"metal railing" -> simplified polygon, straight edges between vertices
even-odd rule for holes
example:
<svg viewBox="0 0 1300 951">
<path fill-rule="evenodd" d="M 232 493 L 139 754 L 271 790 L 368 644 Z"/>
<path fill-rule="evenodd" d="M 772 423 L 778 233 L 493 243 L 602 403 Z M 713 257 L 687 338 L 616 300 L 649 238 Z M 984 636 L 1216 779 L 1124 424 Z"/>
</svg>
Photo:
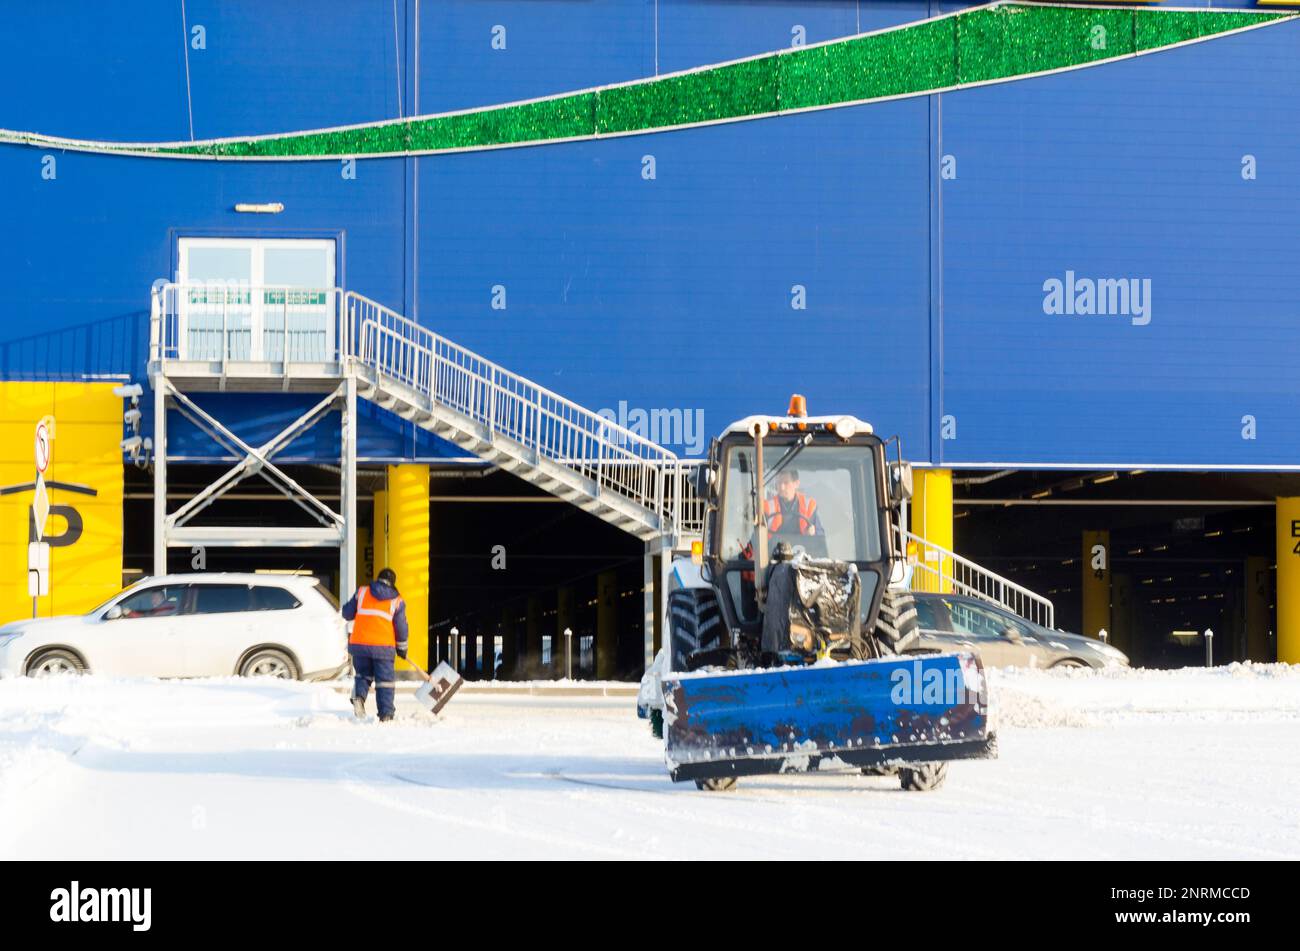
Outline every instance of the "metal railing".
<svg viewBox="0 0 1300 951">
<path fill-rule="evenodd" d="M 683 536 L 703 536 L 706 511 L 706 501 L 696 493 L 695 484 L 696 472 L 700 466 L 706 464 L 707 460 L 701 459 L 678 460 L 675 470 L 670 474 L 667 482 L 668 490 L 674 500 L 679 534 Z"/>
<path fill-rule="evenodd" d="M 220 282 L 180 284 L 158 280 L 151 290 L 150 361 L 181 360 L 225 365 L 233 361 L 278 363 L 330 363 L 340 361 L 343 292 L 337 288 L 314 288 Z"/>
<path fill-rule="evenodd" d="M 210 365 L 206 372 L 227 374 L 231 362 L 283 364 L 286 374 L 291 363 L 337 363 L 344 372 L 354 363 L 398 383 L 484 427 L 486 437 L 503 436 L 593 482 L 595 498 L 607 491 L 657 516 L 664 533 L 699 534 L 703 524 L 703 504 L 695 496 L 692 475 L 698 460 L 680 461 L 674 453 L 607 418 L 589 410 L 454 343 L 367 297 L 335 288 L 300 288 L 229 283 L 176 283 L 159 280 L 151 290 L 150 360 L 160 366 L 170 360 Z"/>
<path fill-rule="evenodd" d="M 1050 600 L 947 549 L 924 539 L 906 530 L 901 530 L 902 549 L 915 557 L 911 588 L 917 592 L 952 593 L 972 596 L 1003 606 L 1019 616 L 1049 629 L 1055 629 L 1054 606 Z"/>
<path fill-rule="evenodd" d="M 343 348 L 350 359 L 412 389 L 436 405 L 445 407 L 484 427 L 488 437 L 505 436 L 537 455 L 563 466 L 595 483 L 595 497 L 609 491 L 659 516 L 664 531 L 676 526 L 681 464 L 674 453 L 589 410 L 454 343 L 382 305 L 353 292 L 346 293 L 346 329 Z"/>
</svg>

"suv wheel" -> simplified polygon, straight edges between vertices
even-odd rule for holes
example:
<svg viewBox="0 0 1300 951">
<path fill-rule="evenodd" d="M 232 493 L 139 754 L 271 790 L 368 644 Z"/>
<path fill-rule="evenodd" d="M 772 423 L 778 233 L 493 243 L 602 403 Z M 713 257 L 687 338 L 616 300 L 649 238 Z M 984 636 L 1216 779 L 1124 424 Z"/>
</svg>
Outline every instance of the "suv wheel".
<svg viewBox="0 0 1300 951">
<path fill-rule="evenodd" d="M 244 677 L 267 676 L 279 679 L 297 680 L 301 677 L 295 663 L 285 652 L 275 649 L 263 648 L 251 652 L 240 666 L 239 675 Z"/>
<path fill-rule="evenodd" d="M 64 675 L 77 675 L 85 673 L 88 669 L 80 657 L 71 651 L 63 649 L 52 649 L 38 653 L 27 663 L 26 674 L 30 677 L 42 677 Z"/>
</svg>

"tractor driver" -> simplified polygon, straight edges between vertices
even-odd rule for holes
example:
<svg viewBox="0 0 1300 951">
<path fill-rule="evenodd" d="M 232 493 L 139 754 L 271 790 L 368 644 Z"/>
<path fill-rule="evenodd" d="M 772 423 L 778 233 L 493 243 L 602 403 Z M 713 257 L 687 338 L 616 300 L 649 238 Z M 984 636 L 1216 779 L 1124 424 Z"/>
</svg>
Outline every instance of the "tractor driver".
<svg viewBox="0 0 1300 951">
<path fill-rule="evenodd" d="M 768 531 L 774 534 L 814 536 L 822 536 L 824 532 L 817 511 L 817 501 L 799 491 L 800 481 L 798 470 L 786 469 L 780 472 L 777 478 L 777 492 L 765 501 L 764 508 Z"/>
</svg>

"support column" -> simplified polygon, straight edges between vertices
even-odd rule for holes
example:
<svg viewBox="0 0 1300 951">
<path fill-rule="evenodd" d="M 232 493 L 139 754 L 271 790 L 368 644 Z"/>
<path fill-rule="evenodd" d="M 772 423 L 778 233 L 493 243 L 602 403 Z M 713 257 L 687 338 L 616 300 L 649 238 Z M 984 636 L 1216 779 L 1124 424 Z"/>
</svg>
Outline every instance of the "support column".
<svg viewBox="0 0 1300 951">
<path fill-rule="evenodd" d="M 952 471 L 945 469 L 915 469 L 914 474 L 914 494 L 911 512 L 913 534 L 948 551 L 954 551 Z M 914 590 L 944 593 L 952 592 L 953 560 L 937 552 L 923 550 L 913 581 Z"/>
<path fill-rule="evenodd" d="M 1245 645 L 1245 659 L 1260 663 L 1274 662 L 1274 647 L 1269 635 L 1273 627 L 1270 609 L 1272 590 L 1272 574 L 1267 557 L 1252 556 L 1245 559 L 1244 596 Z"/>
<path fill-rule="evenodd" d="M 541 602 L 536 596 L 531 596 L 527 599 L 524 644 L 521 661 L 520 677 L 527 680 L 540 679 L 543 674 L 541 663 L 542 653 Z"/>
<path fill-rule="evenodd" d="M 572 638 L 566 639 L 564 633 L 565 629 L 573 629 L 575 622 L 575 590 L 571 587 L 560 587 L 557 592 L 557 607 L 556 622 L 552 638 L 552 675 L 556 680 L 566 677 L 566 640 L 571 642 Z M 569 650 L 577 650 L 570 643 Z M 575 630 L 574 637 L 578 636 Z"/>
<path fill-rule="evenodd" d="M 503 658 L 501 679 L 517 679 L 518 658 L 516 613 L 518 609 L 516 605 L 505 605 L 502 609 L 501 621 L 502 629 L 502 650 Z"/>
<path fill-rule="evenodd" d="M 409 656 L 412 662 L 423 669 L 428 668 L 428 600 L 430 531 L 429 466 L 421 464 L 404 464 L 388 467 L 388 496 L 387 503 L 389 534 L 388 564 L 397 574 L 398 586 L 406 605 L 406 615 L 409 627 Z"/>
<path fill-rule="evenodd" d="M 1284 663 L 1300 663 L 1300 497 L 1283 497 L 1276 500 L 1276 551 L 1277 573 L 1276 579 L 1277 613 L 1276 648 L 1278 661 Z"/>
<path fill-rule="evenodd" d="M 655 657 L 657 636 L 655 610 L 657 579 L 658 556 L 651 554 L 647 544 L 647 550 L 643 558 L 643 661 L 645 668 L 649 667 Z"/>
<path fill-rule="evenodd" d="M 1103 627 L 1109 632 L 1111 628 L 1111 550 L 1108 530 L 1091 530 L 1083 532 L 1082 545 L 1082 598 L 1083 634 L 1095 638 Z"/>
<path fill-rule="evenodd" d="M 461 629 L 464 673 L 465 680 L 473 680 L 478 679 L 478 642 L 477 619 L 473 618 L 466 620 Z"/>
<path fill-rule="evenodd" d="M 1134 620 L 1135 613 L 1133 579 L 1131 573 L 1112 574 L 1111 609 L 1111 626 L 1106 628 L 1109 634 L 1108 643 L 1127 654 L 1137 664 L 1136 648 L 1134 642 L 1135 627 Z"/>
<path fill-rule="evenodd" d="M 643 576 L 644 580 L 644 626 L 643 631 L 645 651 L 644 662 L 646 669 L 652 664 L 663 643 L 664 636 L 662 628 L 666 609 L 666 600 L 670 578 L 673 568 L 673 551 L 671 547 L 664 547 L 652 555 L 648 544 L 644 562 Z"/>
<path fill-rule="evenodd" d="M 167 465 L 166 458 L 167 436 L 167 411 L 168 385 L 165 378 L 160 375 L 156 379 L 154 395 L 154 443 L 153 558 L 153 572 L 155 576 L 165 575 L 167 571 L 167 542 L 165 528 L 167 509 Z"/>
<path fill-rule="evenodd" d="M 604 571 L 597 576 L 597 628 L 594 648 L 595 660 L 595 677 L 600 680 L 612 680 L 616 676 L 618 653 L 618 626 L 619 604 L 618 576 L 616 571 Z"/>
<path fill-rule="evenodd" d="M 352 593 L 351 586 L 357 574 L 358 547 L 356 460 L 356 378 L 349 374 L 344 381 L 342 389 L 340 502 L 340 514 L 343 520 L 340 554 L 339 593 L 340 601 L 345 601 Z"/>
</svg>

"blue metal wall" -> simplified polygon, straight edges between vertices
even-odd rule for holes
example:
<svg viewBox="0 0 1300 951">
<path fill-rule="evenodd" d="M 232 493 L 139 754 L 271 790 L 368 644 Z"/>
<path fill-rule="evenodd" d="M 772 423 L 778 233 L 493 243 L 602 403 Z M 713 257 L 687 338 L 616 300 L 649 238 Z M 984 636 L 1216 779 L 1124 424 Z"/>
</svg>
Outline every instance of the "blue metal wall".
<svg viewBox="0 0 1300 951">
<path fill-rule="evenodd" d="M 1300 348 L 1300 312 L 1289 251 L 1300 198 L 1300 27 L 1288 24 L 1100 67 L 938 96 L 607 141 L 360 163 L 353 181 L 333 162 L 223 164 L 57 153 L 57 179 L 42 180 L 40 151 L 0 146 L 0 377 L 11 379 L 143 374 L 150 283 L 172 273 L 177 237 L 202 234 L 330 236 L 341 240 L 343 283 L 590 407 L 703 410 L 708 433 L 751 411 L 782 409 L 791 390 L 807 393 L 813 412 L 852 411 L 903 437 L 909 457 L 952 465 L 1284 466 L 1299 463 L 1300 419 L 1290 372 Z M 185 26 L 177 3 L 133 1 L 8 9 L 0 46 L 0 127 L 121 140 L 185 139 L 196 138 L 314 128 L 503 102 L 706 64 L 787 46 L 797 24 L 810 42 L 919 19 L 959 4 L 696 0 L 424 0 L 384 0 L 307 4 L 187 0 Z M 1150 279 L 1151 322 L 1044 314 L 1044 280 L 1078 277 Z M 453 451 L 370 408 L 360 450 L 368 458 L 430 457 Z M 297 407 L 225 397 L 247 438 L 272 430 Z M 232 211 L 235 201 L 283 201 L 285 213 L 253 221 Z M 293 447 L 299 459 L 333 454 L 333 435 L 326 428 Z M 212 449 L 198 436 L 179 437 L 172 451 L 199 458 Z M 188 52 L 188 97 L 184 26 L 205 28 L 207 48 Z M 492 286 L 506 286 L 507 310 L 490 308 Z M 491 27 L 507 27 L 507 49 L 491 49 Z M 806 287 L 807 310 L 791 309 L 792 286 Z M 657 179 L 642 180 L 643 156 L 654 155 Z M 1258 162 L 1258 179 L 1242 179 L 1242 157 Z M 1241 438 L 1245 415 L 1256 417 L 1257 439 Z M 957 177 L 939 177 L 944 155 Z"/>
</svg>

